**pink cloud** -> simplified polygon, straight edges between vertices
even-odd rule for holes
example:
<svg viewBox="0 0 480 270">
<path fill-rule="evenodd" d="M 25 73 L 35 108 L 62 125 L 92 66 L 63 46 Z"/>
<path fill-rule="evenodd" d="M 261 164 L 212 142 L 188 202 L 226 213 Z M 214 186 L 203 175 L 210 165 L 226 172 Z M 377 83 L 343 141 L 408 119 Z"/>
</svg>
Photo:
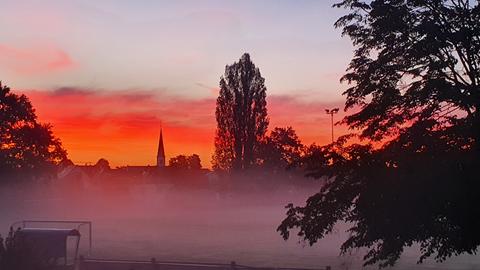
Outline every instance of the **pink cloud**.
<svg viewBox="0 0 480 270">
<path fill-rule="evenodd" d="M 205 84 L 197 82 L 197 83 L 194 84 L 197 86 L 208 90 L 209 94 L 211 94 L 213 96 L 217 96 L 219 92 L 219 90 L 220 90 L 218 86 L 209 86 Z"/>
<path fill-rule="evenodd" d="M 27 48 L 19 48 L 3 44 L 0 44 L 0 65 L 6 69 L 24 75 L 41 74 L 69 69 L 76 65 L 67 52 L 59 48 L 48 46 L 39 46 Z"/>
</svg>

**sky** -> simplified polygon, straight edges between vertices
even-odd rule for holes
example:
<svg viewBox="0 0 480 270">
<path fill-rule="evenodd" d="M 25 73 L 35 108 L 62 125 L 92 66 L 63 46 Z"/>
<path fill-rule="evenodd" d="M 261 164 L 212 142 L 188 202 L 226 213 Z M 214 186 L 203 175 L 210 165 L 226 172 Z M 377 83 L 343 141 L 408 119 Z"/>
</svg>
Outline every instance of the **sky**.
<svg viewBox="0 0 480 270">
<path fill-rule="evenodd" d="M 337 1 L 325 0 L 311 1 L 303 0 L 189 1 L 125 1 L 121 0 L 83 1 L 42 1 L 0 0 L 2 31 L 0 37 L 0 80 L 15 92 L 26 94 L 33 103 L 40 121 L 52 123 L 55 134 L 62 140 L 71 160 L 78 164 L 91 164 L 104 157 L 114 166 L 155 164 L 159 130 L 163 129 L 167 159 L 180 154 L 199 154 L 205 167 L 210 167 L 215 129 L 215 100 L 218 94 L 219 80 L 226 66 L 238 60 L 247 51 L 265 79 L 270 128 L 292 126 L 304 143 L 329 143 L 331 129 L 329 116 L 324 113 L 326 108 L 343 107 L 344 99 L 342 93 L 348 86 L 339 82 L 352 56 L 353 48 L 349 39 L 341 36 L 341 31 L 332 25 L 346 11 L 330 7 Z M 346 127 L 336 126 L 335 133 L 340 134 L 347 132 Z M 346 114 L 342 110 L 334 119 L 338 120 Z"/>
</svg>

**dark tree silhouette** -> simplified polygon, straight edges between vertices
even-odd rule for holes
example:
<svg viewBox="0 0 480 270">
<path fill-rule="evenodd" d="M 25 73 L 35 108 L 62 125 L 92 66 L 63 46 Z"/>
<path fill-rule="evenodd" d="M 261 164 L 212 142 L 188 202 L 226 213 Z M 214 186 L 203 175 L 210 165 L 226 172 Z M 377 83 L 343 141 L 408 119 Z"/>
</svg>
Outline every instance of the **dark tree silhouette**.
<svg viewBox="0 0 480 270">
<path fill-rule="evenodd" d="M 350 9 L 351 13 L 339 19 L 335 26 L 343 28 L 343 33 L 351 37 L 356 49 L 347 74 L 341 79 L 353 85 L 346 92 L 346 109 L 357 107 L 359 111 L 344 118 L 342 122 L 359 131 L 359 137 L 369 143 L 349 145 L 347 136 L 340 139 L 334 144 L 310 149 L 312 154 L 307 159 L 309 175 L 316 177 L 326 176 L 330 177 L 320 192 L 309 198 L 303 207 L 288 206 L 287 217 L 278 228 L 284 238 L 288 238 L 290 229 L 299 227 L 298 236 L 312 244 L 331 232 L 336 222 L 345 221 L 352 224 L 347 241 L 342 246 L 342 253 L 354 248 L 366 247 L 365 264 L 378 263 L 380 267 L 393 265 L 407 246 L 417 243 L 422 247 L 419 262 L 432 255 L 439 261 L 463 253 L 475 253 L 480 242 L 480 205 L 478 169 L 480 165 L 480 40 L 480 9 L 478 1 L 459 1 L 404 0 L 394 1 L 377 0 L 371 1 L 347 0 L 334 6 Z"/>
<path fill-rule="evenodd" d="M 51 125 L 37 122 L 37 117 L 34 109 L 26 96 L 12 93 L 9 88 L 0 84 L 0 174 L 20 175 L 45 172 L 51 169 L 61 161 L 66 158 L 66 152 L 62 147 L 60 140 L 54 136 L 51 129 Z"/>
<path fill-rule="evenodd" d="M 190 155 L 192 156 L 179 155 L 169 160 L 169 166 L 173 168 L 175 168 L 187 170 L 196 170 L 201 169 L 201 162 L 200 157 L 196 154 Z"/>
<path fill-rule="evenodd" d="M 248 168 L 255 163 L 261 141 L 263 140 L 268 127 L 269 121 L 267 114 L 266 101 L 266 88 L 264 84 L 264 79 L 261 75 L 259 70 L 251 60 L 249 54 L 245 53 L 238 62 L 226 66 L 224 75 L 220 81 L 220 91 L 217 100 L 216 113 L 217 127 L 215 141 L 215 151 L 212 162 L 214 168 L 226 170 L 242 170 Z"/>
<path fill-rule="evenodd" d="M 291 127 L 282 128 L 276 127 L 271 131 L 262 144 L 260 155 L 262 165 L 268 168 L 281 169 L 285 169 L 290 166 L 299 161 L 302 154 L 303 146 L 294 129 Z"/>
<path fill-rule="evenodd" d="M 111 169 L 109 161 L 103 158 L 100 158 L 96 163 L 94 166 L 95 167 L 97 171 L 102 172 L 109 171 Z"/>
</svg>

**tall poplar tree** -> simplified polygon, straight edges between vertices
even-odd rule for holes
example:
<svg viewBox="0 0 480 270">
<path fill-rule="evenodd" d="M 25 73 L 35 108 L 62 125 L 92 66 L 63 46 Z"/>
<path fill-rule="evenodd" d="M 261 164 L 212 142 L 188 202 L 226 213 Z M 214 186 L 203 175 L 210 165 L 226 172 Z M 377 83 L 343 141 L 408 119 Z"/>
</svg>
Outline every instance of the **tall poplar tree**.
<svg viewBox="0 0 480 270">
<path fill-rule="evenodd" d="M 238 62 L 231 65 L 227 65 L 225 69 L 225 74 L 221 77 L 219 97 L 217 99 L 216 113 L 217 127 L 215 141 L 215 152 L 213 158 L 213 162 L 214 168 L 226 170 L 243 170 L 248 168 L 256 162 L 261 141 L 263 140 L 268 127 L 269 121 L 267 114 L 266 101 L 266 88 L 264 84 L 265 79 L 261 75 L 259 70 L 251 60 L 249 54 L 245 53 Z"/>
</svg>

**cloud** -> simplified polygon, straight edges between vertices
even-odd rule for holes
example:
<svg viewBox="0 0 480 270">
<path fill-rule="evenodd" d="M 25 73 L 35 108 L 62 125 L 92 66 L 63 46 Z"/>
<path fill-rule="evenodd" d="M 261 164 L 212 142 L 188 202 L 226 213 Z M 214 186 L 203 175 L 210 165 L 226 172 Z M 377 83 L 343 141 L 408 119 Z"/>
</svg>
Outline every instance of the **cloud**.
<svg viewBox="0 0 480 270">
<path fill-rule="evenodd" d="M 77 96 L 94 94 L 94 91 L 86 89 L 82 89 L 73 87 L 62 87 L 51 91 L 51 95 L 54 96 Z"/>
<path fill-rule="evenodd" d="M 33 90 L 22 91 L 31 99 L 41 121 L 53 123 L 55 134 L 62 139 L 72 159 L 78 162 L 94 162 L 101 157 L 106 157 L 113 165 L 127 165 L 154 164 L 160 125 L 164 131 L 167 154 L 167 158 L 180 154 L 189 154 L 196 153 L 200 155 L 204 166 L 209 166 L 213 148 L 213 140 L 216 126 L 215 113 L 216 98 L 193 99 L 172 95 L 163 90 L 108 90 L 65 87 L 49 91 Z M 331 128 L 329 115 L 325 113 L 325 108 L 342 107 L 342 102 L 328 103 L 317 101 L 306 102 L 303 96 L 271 95 L 267 99 L 271 128 L 277 127 L 293 126 L 304 143 L 329 143 Z M 346 127 L 335 127 L 336 134 L 346 133 Z M 335 119 L 340 120 L 344 114 L 341 110 Z"/>
<path fill-rule="evenodd" d="M 208 90 L 210 94 L 215 96 L 218 95 L 219 91 L 220 90 L 218 86 L 214 87 L 213 86 L 209 86 L 205 84 L 198 82 L 194 84 L 197 86 Z"/>
<path fill-rule="evenodd" d="M 68 53 L 61 49 L 51 46 L 45 46 L 39 45 L 35 47 L 23 48 L 19 48 L 0 43 L 0 66 L 8 70 L 10 70 L 21 75 L 28 75 L 41 74 L 66 70 L 73 68 L 75 64 Z"/>
</svg>

